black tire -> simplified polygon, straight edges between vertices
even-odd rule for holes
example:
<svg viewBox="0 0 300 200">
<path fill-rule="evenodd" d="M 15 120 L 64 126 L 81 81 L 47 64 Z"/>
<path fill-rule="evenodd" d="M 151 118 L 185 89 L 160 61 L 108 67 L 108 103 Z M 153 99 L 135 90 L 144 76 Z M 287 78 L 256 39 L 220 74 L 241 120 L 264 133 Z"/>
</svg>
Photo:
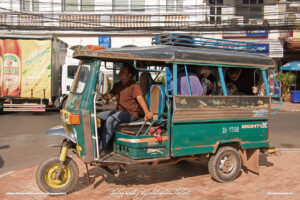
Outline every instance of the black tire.
<svg viewBox="0 0 300 200">
<path fill-rule="evenodd" d="M 65 161 L 62 169 L 62 173 L 60 177 L 60 180 L 54 180 L 54 176 L 59 164 L 59 159 L 56 157 L 54 157 L 42 162 L 38 168 L 36 175 L 36 180 L 39 187 L 43 192 L 48 193 L 69 193 L 74 187 L 77 183 L 79 175 L 79 170 L 77 165 L 74 160 L 68 157 L 67 157 Z"/>
<path fill-rule="evenodd" d="M 65 109 L 65 107 L 68 97 L 65 97 L 62 102 L 61 107 L 61 109 Z"/>
<path fill-rule="evenodd" d="M 236 149 L 232 147 L 228 146 L 225 146 L 218 149 L 217 153 L 211 156 L 208 163 L 208 169 L 210 174 L 212 178 L 213 179 L 218 182 L 224 182 L 233 181 L 239 174 L 241 167 L 241 159 Z"/>
</svg>

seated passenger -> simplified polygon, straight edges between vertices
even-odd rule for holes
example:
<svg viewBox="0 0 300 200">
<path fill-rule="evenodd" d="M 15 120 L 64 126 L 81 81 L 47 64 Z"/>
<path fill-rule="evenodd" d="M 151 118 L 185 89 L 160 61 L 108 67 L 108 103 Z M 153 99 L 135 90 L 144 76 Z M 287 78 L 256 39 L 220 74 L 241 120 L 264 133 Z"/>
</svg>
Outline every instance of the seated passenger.
<svg viewBox="0 0 300 200">
<path fill-rule="evenodd" d="M 203 90 L 202 95 L 212 95 L 214 94 L 216 78 L 215 77 L 212 73 L 212 68 L 207 66 L 203 66 L 197 70 L 198 75 L 199 73 L 199 78 L 202 85 Z"/>
<path fill-rule="evenodd" d="M 114 135 L 116 126 L 121 123 L 128 123 L 137 119 L 140 111 L 140 107 L 142 108 L 145 114 L 145 120 L 153 118 L 153 113 L 149 111 L 148 107 L 144 99 L 140 86 L 132 80 L 134 73 L 134 68 L 129 65 L 124 65 L 119 72 L 119 76 L 120 82 L 114 83 L 112 90 L 108 93 L 102 95 L 102 98 L 109 100 L 115 96 L 117 101 L 117 106 L 115 110 L 111 110 L 101 113 L 97 115 L 101 120 L 100 141 L 100 150 L 105 150 L 110 140 Z"/>
<path fill-rule="evenodd" d="M 232 95 L 254 95 L 258 93 L 258 88 L 261 87 L 262 83 L 262 79 L 253 69 L 249 69 L 243 68 L 245 69 L 237 68 L 229 68 L 229 69 L 226 74 L 225 81 L 229 90 L 228 93 Z"/>
<path fill-rule="evenodd" d="M 193 72 L 189 71 L 188 74 L 188 78 L 186 75 L 185 70 L 182 71 L 178 73 L 177 84 L 178 95 L 196 95 L 197 96 L 202 95 L 202 90 L 203 92 L 202 86 L 197 74 Z M 172 82 L 171 85 L 172 87 Z M 190 90 L 189 88 L 190 85 Z M 191 91 L 191 94 L 190 93 Z"/>
</svg>

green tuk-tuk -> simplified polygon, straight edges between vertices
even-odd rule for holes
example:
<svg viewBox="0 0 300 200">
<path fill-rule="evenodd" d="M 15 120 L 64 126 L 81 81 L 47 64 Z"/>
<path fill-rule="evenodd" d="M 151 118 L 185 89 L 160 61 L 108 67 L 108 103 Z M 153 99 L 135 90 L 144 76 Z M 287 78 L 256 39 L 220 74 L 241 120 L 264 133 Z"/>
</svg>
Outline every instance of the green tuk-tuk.
<svg viewBox="0 0 300 200">
<path fill-rule="evenodd" d="M 271 58 L 265 55 L 217 48 L 206 48 L 188 47 L 181 45 L 154 45 L 156 46 L 122 48 L 98 50 L 86 49 L 79 50 L 74 53 L 73 57 L 81 60 L 70 94 L 65 107 L 61 112 L 61 118 L 66 124 L 50 129 L 47 134 L 64 136 L 60 156 L 47 160 L 40 165 L 37 171 L 37 183 L 42 191 L 50 193 L 69 193 L 76 184 L 79 174 L 77 165 L 72 158 L 67 156 L 68 149 L 73 149 L 79 158 L 88 166 L 99 166 L 110 173 L 117 175 L 125 171 L 127 166 L 145 163 L 155 166 L 163 163 L 174 164 L 184 160 L 191 160 L 208 159 L 208 169 L 212 178 L 219 182 L 233 181 L 238 175 L 242 165 L 254 172 L 258 173 L 259 165 L 259 152 L 264 152 L 269 149 L 269 116 L 272 112 L 270 95 L 267 77 L 269 72 L 273 72 L 274 64 Z M 97 117 L 97 107 L 95 101 L 97 94 L 100 90 L 104 68 L 113 70 L 123 63 L 130 64 L 135 67 L 141 77 L 147 77 L 145 81 L 137 80 L 144 83 L 141 87 L 145 88 L 145 98 L 149 108 L 154 114 L 153 121 L 139 120 L 129 123 L 118 125 L 113 142 L 113 151 L 104 155 L 99 153 L 99 135 L 98 130 L 102 123 Z M 228 95 L 224 72 L 231 68 L 242 68 L 252 69 L 254 73 L 260 73 L 263 81 L 265 94 L 257 95 Z M 211 74 L 215 76 L 214 89 L 211 95 L 178 95 L 178 78 L 179 68 L 188 75 L 188 70 L 201 68 L 205 66 L 211 69 Z M 157 74 L 164 75 L 163 82 L 158 82 L 154 77 L 162 77 Z M 192 38 L 183 38 L 183 42 Z M 113 171 L 112 166 L 118 168 Z"/>
</svg>

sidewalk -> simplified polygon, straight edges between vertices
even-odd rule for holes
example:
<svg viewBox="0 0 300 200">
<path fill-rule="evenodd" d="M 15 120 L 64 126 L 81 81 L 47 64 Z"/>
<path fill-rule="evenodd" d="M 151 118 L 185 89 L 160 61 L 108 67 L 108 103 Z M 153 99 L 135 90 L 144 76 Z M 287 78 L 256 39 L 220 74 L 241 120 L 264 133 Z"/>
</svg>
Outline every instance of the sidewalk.
<svg viewBox="0 0 300 200">
<path fill-rule="evenodd" d="M 15 171 L 5 176 L 0 177 L 0 199 L 31 199 L 46 199 L 50 200 L 63 199 L 84 199 L 88 200 L 105 199 L 145 199 L 149 200 L 156 199 L 186 199 L 237 200 L 262 199 L 300 199 L 300 159 L 300 152 L 278 152 L 275 154 L 266 156 L 261 154 L 260 159 L 260 175 L 242 172 L 239 178 L 232 182 L 224 183 L 218 183 L 212 180 L 208 174 L 206 161 L 190 161 L 173 165 L 160 165 L 155 168 L 151 168 L 147 165 L 133 166 L 128 169 L 128 174 L 122 176 L 117 178 L 96 167 L 90 168 L 91 185 L 87 185 L 85 166 L 76 158 L 80 171 L 80 176 L 78 185 L 72 193 L 64 196 L 52 197 L 42 194 L 36 194 L 41 192 L 38 187 L 35 180 L 35 174 L 37 169 L 38 163 Z"/>
<path fill-rule="evenodd" d="M 282 108 L 278 111 L 281 112 L 300 112 L 300 103 L 283 102 L 282 102 Z M 277 108 L 279 106 L 277 105 L 276 105 Z M 275 107 L 275 105 L 273 106 Z"/>
</svg>

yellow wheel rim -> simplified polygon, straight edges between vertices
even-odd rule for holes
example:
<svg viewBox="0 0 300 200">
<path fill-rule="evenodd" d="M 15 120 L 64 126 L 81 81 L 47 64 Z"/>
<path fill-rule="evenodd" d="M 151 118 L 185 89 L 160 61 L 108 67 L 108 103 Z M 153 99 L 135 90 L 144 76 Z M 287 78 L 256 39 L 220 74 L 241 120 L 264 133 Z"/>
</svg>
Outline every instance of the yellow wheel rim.
<svg viewBox="0 0 300 200">
<path fill-rule="evenodd" d="M 60 179 L 55 179 L 56 175 L 59 165 L 59 163 L 55 163 L 55 164 L 50 165 L 47 169 L 45 173 L 45 180 L 48 186 L 52 188 L 59 189 L 65 187 L 69 182 L 71 178 L 71 172 L 70 170 L 67 166 L 63 165 L 62 168 L 61 174 L 59 178 Z"/>
</svg>

